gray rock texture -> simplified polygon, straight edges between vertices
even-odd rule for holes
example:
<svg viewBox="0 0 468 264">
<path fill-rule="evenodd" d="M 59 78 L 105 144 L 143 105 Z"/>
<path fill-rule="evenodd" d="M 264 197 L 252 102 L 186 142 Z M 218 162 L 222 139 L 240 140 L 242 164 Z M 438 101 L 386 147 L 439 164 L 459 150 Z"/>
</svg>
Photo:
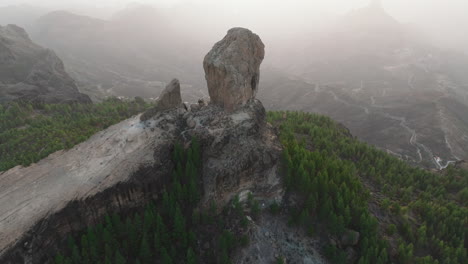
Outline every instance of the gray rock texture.
<svg viewBox="0 0 468 264">
<path fill-rule="evenodd" d="M 215 44 L 211 51 L 205 56 L 203 64 L 210 97 L 212 103 L 222 106 L 226 111 L 233 111 L 244 104 L 255 96 L 258 90 L 260 74 L 260 65 L 264 58 L 265 53 L 264 49 L 265 47 L 258 35 L 254 34 L 250 30 L 242 28 L 234 28 L 229 30 L 227 34 L 222 40 Z"/>
<path fill-rule="evenodd" d="M 156 102 L 156 106 L 150 109 L 141 116 L 141 120 L 144 121 L 154 116 L 158 112 L 171 109 L 176 108 L 182 105 L 182 102 L 180 88 L 180 83 L 178 79 L 173 79 L 164 89 Z"/>
<path fill-rule="evenodd" d="M 274 216 L 266 212 L 255 221 L 250 221 L 248 231 L 250 240 L 248 246 L 242 248 L 239 253 L 235 255 L 232 263 L 253 264 L 269 264 L 273 263 L 304 264 L 326 264 L 329 262 L 316 250 L 321 248 L 319 240 L 312 238 L 302 230 L 288 224 L 288 216 L 284 215 Z"/>
<path fill-rule="evenodd" d="M 4 27 L 0 26 L 0 102 L 19 100 L 46 103 L 91 102 L 90 98 L 86 95 L 80 93 L 74 81 L 67 73 L 64 68 L 63 62 L 57 57 L 53 51 L 42 48 L 31 41 L 24 29 L 14 25 L 9 25 Z"/>
<path fill-rule="evenodd" d="M 278 174 L 279 159 L 282 147 L 273 129 L 266 121 L 266 111 L 259 100 L 250 100 L 247 104 L 231 113 L 225 111 L 217 105 L 210 105 L 190 114 L 187 118 L 189 122 L 188 128 L 182 132 L 183 137 L 188 139 L 195 137 L 199 139 L 205 147 L 203 155 L 203 168 L 204 196 L 200 205 L 208 207 L 213 200 L 217 204 L 217 208 L 221 208 L 235 196 L 242 192 L 249 191 L 266 198 L 279 196 L 282 192 L 280 178 Z"/>
</svg>

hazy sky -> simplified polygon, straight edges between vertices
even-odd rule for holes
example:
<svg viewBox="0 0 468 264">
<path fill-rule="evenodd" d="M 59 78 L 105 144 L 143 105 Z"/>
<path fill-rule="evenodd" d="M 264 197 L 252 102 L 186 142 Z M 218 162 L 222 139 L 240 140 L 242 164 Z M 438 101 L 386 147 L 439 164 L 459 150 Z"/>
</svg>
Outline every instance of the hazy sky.
<svg viewBox="0 0 468 264">
<path fill-rule="evenodd" d="M 57 9 L 85 10 L 83 6 L 94 8 L 92 15 L 102 14 L 104 16 L 124 7 L 130 3 L 146 3 L 161 7 L 182 7 L 188 9 L 196 14 L 206 17 L 207 23 L 218 23 L 223 24 L 224 20 L 230 19 L 229 23 L 235 23 L 240 26 L 254 27 L 270 26 L 287 28 L 298 30 L 305 26 L 309 27 L 353 9 L 367 5 L 372 0 L 0 0 L 0 6 L 25 3 L 38 6 L 46 6 Z M 400 22 L 413 24 L 418 26 L 431 34 L 451 38 L 448 42 L 457 42 L 457 38 L 466 39 L 465 34 L 468 30 L 468 17 L 466 13 L 468 9 L 468 0 L 382 0 L 385 9 Z"/>
<path fill-rule="evenodd" d="M 300 14 L 309 12 L 314 15 L 318 12 L 323 12 L 333 14 L 337 14 L 345 12 L 354 8 L 358 8 L 364 6 L 372 0 L 0 0 L 0 6 L 4 5 L 26 3 L 45 6 L 46 5 L 61 8 L 71 6 L 80 6 L 84 5 L 102 8 L 103 7 L 121 8 L 132 2 L 147 3 L 156 5 L 169 7 L 187 3 L 220 6 L 236 11 L 256 10 L 261 15 L 262 12 L 287 12 L 294 11 Z M 440 18 L 444 18 L 444 20 L 456 20 L 465 15 L 468 8 L 468 0 L 382 0 L 385 7 L 393 15 L 404 21 L 413 22 L 422 19 L 426 22 Z"/>
<path fill-rule="evenodd" d="M 294 21 L 298 20 L 298 17 L 305 18 L 308 16 L 315 18 L 325 15 L 334 15 L 346 12 L 354 8 L 358 8 L 367 5 L 371 0 L 0 0 L 0 6 L 13 4 L 28 3 L 33 5 L 50 6 L 57 8 L 61 8 L 81 6 L 85 6 L 100 8 L 108 7 L 115 9 L 121 8 L 132 2 L 146 3 L 168 7 L 187 4 L 194 4 L 206 6 L 213 6 L 212 10 L 207 9 L 206 12 L 224 10 L 234 13 L 253 12 L 258 13 L 259 17 L 266 14 L 271 15 L 280 14 Z M 402 22 L 407 22 L 435 26 L 440 25 L 444 27 L 448 25 L 458 26 L 460 22 L 467 22 L 468 18 L 466 15 L 468 8 L 468 0 L 382 0 L 385 7 L 390 13 Z"/>
</svg>

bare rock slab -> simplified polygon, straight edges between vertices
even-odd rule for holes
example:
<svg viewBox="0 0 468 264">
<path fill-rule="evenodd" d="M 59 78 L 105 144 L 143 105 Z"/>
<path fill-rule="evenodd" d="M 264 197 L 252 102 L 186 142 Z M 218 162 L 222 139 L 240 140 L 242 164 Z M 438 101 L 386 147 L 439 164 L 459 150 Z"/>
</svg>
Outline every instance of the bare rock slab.
<svg viewBox="0 0 468 264">
<path fill-rule="evenodd" d="M 265 47 L 259 36 L 244 28 L 234 28 L 229 30 L 227 34 L 222 40 L 215 44 L 211 51 L 205 56 L 203 64 L 211 102 L 223 107 L 227 111 L 231 112 L 246 104 L 246 102 L 255 97 L 258 89 L 260 74 L 260 67 L 265 55 Z"/>
</svg>

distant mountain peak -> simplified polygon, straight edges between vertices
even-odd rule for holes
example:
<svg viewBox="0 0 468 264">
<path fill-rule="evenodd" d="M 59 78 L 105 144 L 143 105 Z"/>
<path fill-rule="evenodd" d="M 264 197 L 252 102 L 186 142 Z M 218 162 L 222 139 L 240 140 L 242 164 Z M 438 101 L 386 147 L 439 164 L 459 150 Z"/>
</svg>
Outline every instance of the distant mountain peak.
<svg viewBox="0 0 468 264">
<path fill-rule="evenodd" d="M 401 26 L 399 22 L 389 14 L 387 13 L 382 4 L 382 0 L 372 0 L 368 6 L 354 10 L 345 15 L 342 22 L 346 27 L 350 27 L 359 30 L 363 30 L 365 31 L 375 29 L 383 30 L 388 29 L 397 29 Z"/>
</svg>

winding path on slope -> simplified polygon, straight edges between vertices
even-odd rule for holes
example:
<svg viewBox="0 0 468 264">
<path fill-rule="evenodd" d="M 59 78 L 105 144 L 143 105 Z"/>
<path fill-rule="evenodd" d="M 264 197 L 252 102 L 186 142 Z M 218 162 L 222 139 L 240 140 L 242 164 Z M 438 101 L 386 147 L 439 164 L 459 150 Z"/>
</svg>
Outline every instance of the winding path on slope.
<svg viewBox="0 0 468 264">
<path fill-rule="evenodd" d="M 409 142 L 410 145 L 414 147 L 418 158 L 418 160 L 412 160 L 416 163 L 421 163 L 423 160 L 423 150 L 429 156 L 433 164 L 439 169 L 444 169 L 456 161 L 448 161 L 445 165 L 441 164 L 441 161 L 436 159 L 431 149 L 418 141 L 418 135 L 415 129 L 412 129 L 409 125 L 405 117 L 401 117 L 378 111 L 375 111 L 376 114 L 379 114 L 391 119 L 398 121 L 400 126 L 411 135 Z M 335 101 L 345 104 L 349 106 L 358 108 L 363 109 L 366 114 L 370 114 L 369 108 L 361 105 L 352 104 L 343 99 L 339 98 L 334 91 L 329 90 L 328 92 L 332 95 Z M 375 102 L 375 96 L 370 97 L 372 108 L 385 109 L 385 107 L 376 105 Z M 411 75 L 408 80 L 408 84 L 412 87 L 412 81 L 413 77 Z M 387 149 L 390 153 L 394 154 L 396 153 L 388 149 Z M 361 81 L 361 85 L 364 86 L 364 85 Z M 396 155 L 401 157 L 401 154 Z"/>
</svg>

